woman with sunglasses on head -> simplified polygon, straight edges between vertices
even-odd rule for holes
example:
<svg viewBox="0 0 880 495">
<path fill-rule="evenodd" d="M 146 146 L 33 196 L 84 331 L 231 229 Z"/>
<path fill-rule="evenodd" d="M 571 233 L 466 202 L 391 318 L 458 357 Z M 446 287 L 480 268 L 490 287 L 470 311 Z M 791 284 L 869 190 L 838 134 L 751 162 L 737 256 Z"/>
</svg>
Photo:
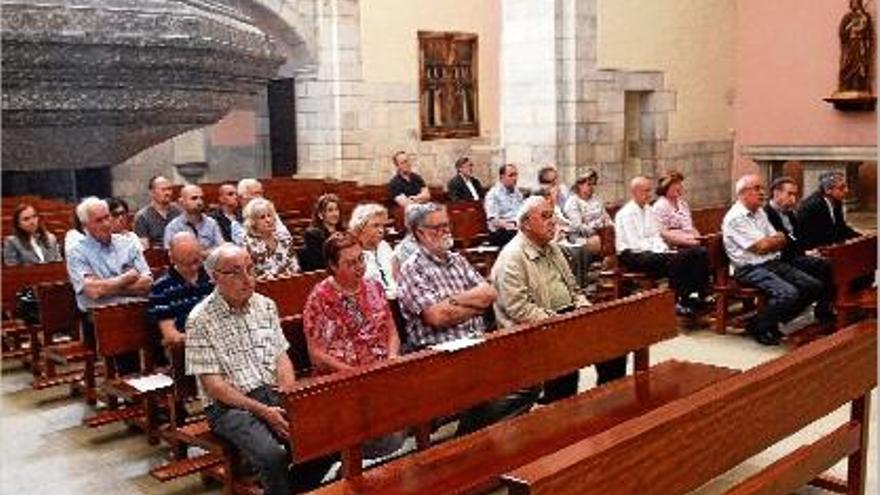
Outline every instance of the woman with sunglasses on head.
<svg viewBox="0 0 880 495">
<path fill-rule="evenodd" d="M 61 260 L 61 256 L 56 238 L 52 233 L 48 232 L 42 224 L 35 208 L 28 204 L 19 204 L 14 211 L 13 222 L 13 235 L 7 236 L 4 241 L 3 252 L 3 261 L 5 265 L 22 265 L 48 263 Z"/>
<path fill-rule="evenodd" d="M 129 206 L 123 199 L 116 197 L 107 198 L 107 202 L 112 218 L 112 233 L 120 235 L 127 238 L 133 242 L 143 251 L 145 247 L 138 235 L 130 229 Z"/>
</svg>

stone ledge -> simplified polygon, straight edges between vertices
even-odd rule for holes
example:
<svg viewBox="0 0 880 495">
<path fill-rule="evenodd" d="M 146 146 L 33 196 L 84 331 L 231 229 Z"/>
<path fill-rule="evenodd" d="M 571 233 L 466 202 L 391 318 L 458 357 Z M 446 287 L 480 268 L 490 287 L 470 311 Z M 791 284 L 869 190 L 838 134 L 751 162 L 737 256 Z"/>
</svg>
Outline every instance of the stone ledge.
<svg viewBox="0 0 880 495">
<path fill-rule="evenodd" d="M 837 161 L 877 161 L 877 148 L 873 146 L 800 146 L 784 145 L 780 146 L 768 145 L 745 145 L 740 147 L 741 155 L 757 161 Z"/>
</svg>

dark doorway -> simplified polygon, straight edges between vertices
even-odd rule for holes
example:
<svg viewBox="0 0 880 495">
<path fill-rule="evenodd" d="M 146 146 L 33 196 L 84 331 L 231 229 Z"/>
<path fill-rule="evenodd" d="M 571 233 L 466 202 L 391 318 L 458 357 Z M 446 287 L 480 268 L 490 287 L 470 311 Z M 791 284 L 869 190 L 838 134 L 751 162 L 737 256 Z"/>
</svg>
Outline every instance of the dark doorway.
<svg viewBox="0 0 880 495">
<path fill-rule="evenodd" d="M 293 78 L 270 80 L 268 87 L 268 102 L 270 130 L 270 142 L 272 173 L 272 177 L 283 176 L 289 177 L 297 173 L 297 152 L 296 129 L 295 96 L 295 83 Z"/>
<path fill-rule="evenodd" d="M 112 192 L 112 179 L 110 167 L 73 170 L 8 171 L 2 171 L 2 196 L 25 195 L 34 195 L 74 202 L 86 196 L 109 197 Z"/>
</svg>

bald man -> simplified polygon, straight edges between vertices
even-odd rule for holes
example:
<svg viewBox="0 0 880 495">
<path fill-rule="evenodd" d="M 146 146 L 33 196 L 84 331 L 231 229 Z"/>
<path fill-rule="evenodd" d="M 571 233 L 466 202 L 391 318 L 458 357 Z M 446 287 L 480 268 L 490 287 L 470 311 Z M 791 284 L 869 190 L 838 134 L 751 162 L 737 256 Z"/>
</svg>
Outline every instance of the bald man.
<svg viewBox="0 0 880 495">
<path fill-rule="evenodd" d="M 193 233 L 184 231 L 173 235 L 169 243 L 169 256 L 171 263 L 165 274 L 154 283 L 149 294 L 148 314 L 156 323 L 161 333 L 162 343 L 166 348 L 184 344 L 186 319 L 193 307 L 213 291 L 214 284 L 203 267 L 202 248 Z"/>
<path fill-rule="evenodd" d="M 178 202 L 185 213 L 171 220 L 165 228 L 164 239 L 164 245 L 167 250 L 172 237 L 178 232 L 189 231 L 195 235 L 205 254 L 212 248 L 218 246 L 224 242 L 222 232 L 216 220 L 204 214 L 205 205 L 202 189 L 195 185 L 186 185 L 181 190 Z"/>
<path fill-rule="evenodd" d="M 708 257 L 705 249 L 700 247 L 676 251 L 671 250 L 661 237 L 659 225 L 649 204 L 652 188 L 651 181 L 644 177 L 633 178 L 630 184 L 631 200 L 619 210 L 615 217 L 615 242 L 619 262 L 629 271 L 645 273 L 652 278 L 669 277 L 670 286 L 676 291 L 676 313 L 681 316 L 692 316 L 703 304 L 703 299 L 708 293 L 709 270 Z"/>
<path fill-rule="evenodd" d="M 211 217 L 216 220 L 220 228 L 225 241 L 230 242 L 234 242 L 233 231 L 242 229 L 241 224 L 242 220 L 238 194 L 234 184 L 229 183 L 218 186 L 218 208 L 211 213 Z"/>
</svg>

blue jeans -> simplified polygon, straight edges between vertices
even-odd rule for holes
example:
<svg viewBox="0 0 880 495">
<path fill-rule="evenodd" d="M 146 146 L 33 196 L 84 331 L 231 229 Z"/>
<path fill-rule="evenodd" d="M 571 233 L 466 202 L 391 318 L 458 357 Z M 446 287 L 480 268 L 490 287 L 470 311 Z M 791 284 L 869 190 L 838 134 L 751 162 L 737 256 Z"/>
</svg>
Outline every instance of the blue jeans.
<svg viewBox="0 0 880 495">
<path fill-rule="evenodd" d="M 295 489 L 297 492 L 310 490 L 318 486 L 331 465 L 335 460 L 335 456 L 320 458 L 297 466 L 295 473 L 290 469 L 291 459 L 287 449 L 288 439 L 278 437 L 267 423 L 249 411 L 230 407 L 215 401 L 205 411 L 213 432 L 233 444 L 259 472 L 260 479 L 265 495 L 290 495 Z M 246 394 L 251 398 L 267 405 L 280 406 L 277 394 L 269 387 L 263 386 Z"/>
<path fill-rule="evenodd" d="M 764 311 L 757 315 L 755 323 L 755 331 L 759 333 L 778 332 L 779 323 L 789 321 L 796 316 L 810 304 L 818 299 L 823 289 L 823 284 L 815 278 L 787 263 L 777 260 L 772 260 L 761 264 L 745 266 L 737 269 L 734 277 L 739 281 L 757 288 L 763 292 L 768 298 L 768 304 Z"/>
</svg>

